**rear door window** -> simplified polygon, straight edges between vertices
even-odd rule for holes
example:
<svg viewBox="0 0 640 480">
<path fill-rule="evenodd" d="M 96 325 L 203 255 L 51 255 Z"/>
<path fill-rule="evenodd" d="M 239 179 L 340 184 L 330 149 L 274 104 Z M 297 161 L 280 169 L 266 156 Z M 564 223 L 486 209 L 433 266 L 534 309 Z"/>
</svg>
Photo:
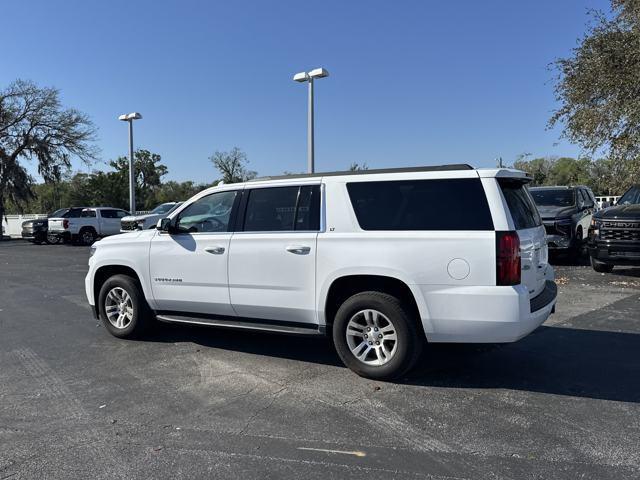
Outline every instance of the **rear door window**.
<svg viewBox="0 0 640 480">
<path fill-rule="evenodd" d="M 413 180 L 391 181 L 361 182 L 348 183 L 347 188 L 359 225 L 364 230 L 493 230 L 493 221 L 480 179 L 464 179 Z"/>
<path fill-rule="evenodd" d="M 320 227 L 320 185 L 302 186 L 259 188 L 245 192 L 248 196 L 245 213 L 243 230 L 247 232 L 307 231 L 318 231 Z"/>
<path fill-rule="evenodd" d="M 506 202 L 510 211 L 515 227 L 518 230 L 536 227 L 542 224 L 538 210 L 523 182 L 516 179 L 497 179 Z"/>
</svg>

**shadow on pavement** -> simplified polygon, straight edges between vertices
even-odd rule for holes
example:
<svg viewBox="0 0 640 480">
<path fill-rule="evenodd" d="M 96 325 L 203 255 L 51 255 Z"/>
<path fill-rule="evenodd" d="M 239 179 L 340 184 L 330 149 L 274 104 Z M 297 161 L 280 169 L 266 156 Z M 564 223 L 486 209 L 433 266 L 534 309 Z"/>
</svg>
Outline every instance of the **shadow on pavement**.
<svg viewBox="0 0 640 480">
<path fill-rule="evenodd" d="M 549 264 L 556 266 L 590 266 L 590 259 L 588 254 L 584 253 L 577 257 L 573 256 L 568 253 L 563 253 L 553 252 L 549 251 Z"/>
<path fill-rule="evenodd" d="M 640 402 L 640 334 L 544 326 L 517 343 L 482 347 L 470 345 L 435 345 L 422 361 L 422 365 L 413 372 L 407 382 L 415 385 L 459 388 L 496 388 L 628 402 Z"/>
<path fill-rule="evenodd" d="M 180 325 L 161 322 L 157 322 L 153 330 L 145 336 L 144 341 L 173 343 L 180 342 L 190 342 L 203 347 L 221 349 L 258 355 L 269 356 L 334 366 L 343 366 L 328 339 L 323 337 L 309 337 L 286 335 L 267 332 L 247 331 L 238 331 L 221 328 L 193 325 Z"/>
<path fill-rule="evenodd" d="M 418 365 L 408 377 L 398 382 L 417 386 L 455 388 L 505 389 L 629 402 L 640 402 L 640 334 L 544 326 L 517 343 L 498 345 L 476 344 L 434 344 L 430 346 Z M 146 341 L 157 342 L 190 342 L 205 347 L 335 366 L 343 366 L 327 339 L 286 336 L 266 333 L 240 332 L 203 327 L 162 324 Z"/>
<path fill-rule="evenodd" d="M 640 267 L 615 266 L 611 274 L 611 275 L 640 278 Z M 638 316 L 640 317 L 640 312 Z"/>
</svg>

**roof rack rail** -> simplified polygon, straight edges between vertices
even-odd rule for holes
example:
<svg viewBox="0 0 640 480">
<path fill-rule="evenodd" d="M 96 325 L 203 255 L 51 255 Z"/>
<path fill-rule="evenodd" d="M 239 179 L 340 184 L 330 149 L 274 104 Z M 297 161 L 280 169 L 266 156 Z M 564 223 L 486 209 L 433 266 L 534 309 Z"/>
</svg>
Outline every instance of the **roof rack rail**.
<svg viewBox="0 0 640 480">
<path fill-rule="evenodd" d="M 423 172 L 438 171 L 472 170 L 475 168 L 468 164 L 451 164 L 447 165 L 427 166 L 377 169 L 348 171 L 340 171 L 324 172 L 301 174 L 271 176 L 265 176 L 256 178 L 248 181 L 250 182 L 285 179 L 307 178 L 320 177 L 355 175 L 374 174 L 397 173 Z"/>
</svg>

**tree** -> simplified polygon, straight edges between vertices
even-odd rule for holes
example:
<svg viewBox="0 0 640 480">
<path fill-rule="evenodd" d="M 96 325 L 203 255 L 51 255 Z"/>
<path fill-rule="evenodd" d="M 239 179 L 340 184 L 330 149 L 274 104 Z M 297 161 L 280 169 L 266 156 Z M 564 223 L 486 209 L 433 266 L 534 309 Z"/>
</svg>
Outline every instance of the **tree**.
<svg viewBox="0 0 640 480">
<path fill-rule="evenodd" d="M 550 183 L 557 185 L 582 185 L 589 184 L 591 180 L 589 174 L 590 164 L 590 160 L 585 158 L 576 159 L 568 157 L 561 157 L 554 161 L 549 177 Z"/>
<path fill-rule="evenodd" d="M 148 210 L 155 207 L 156 201 L 156 194 L 162 183 L 162 177 L 168 173 L 167 167 L 161 163 L 161 155 L 142 149 L 134 151 L 134 163 L 136 190 L 136 197 L 138 206 L 143 210 Z M 109 162 L 109 165 L 114 169 L 118 179 L 120 191 L 124 185 L 126 192 L 123 198 L 119 199 L 117 205 L 123 207 L 128 205 L 129 159 L 123 156 Z"/>
<path fill-rule="evenodd" d="M 248 160 L 245 152 L 235 146 L 231 151 L 227 152 L 216 151 L 209 159 L 219 171 L 222 177 L 221 179 L 225 184 L 243 182 L 255 178 L 257 174 L 255 171 L 247 170 Z"/>
<path fill-rule="evenodd" d="M 638 178 L 640 171 L 640 90 L 639 86 L 640 72 L 640 0 L 611 0 L 613 18 L 607 18 L 602 12 L 596 12 L 585 36 L 580 40 L 571 57 L 559 59 L 554 63 L 558 76 L 555 90 L 557 98 L 561 105 L 549 121 L 550 126 L 560 123 L 564 124 L 563 135 L 571 141 L 578 144 L 591 153 L 605 150 L 613 161 L 611 166 L 622 181 L 618 188 L 623 189 Z"/>
<path fill-rule="evenodd" d="M 518 160 L 515 161 L 513 167 L 526 172 L 531 176 L 532 180 L 531 184 L 534 186 L 545 185 L 550 174 L 553 163 L 553 160 L 546 158 L 537 158 L 530 160 L 525 160 L 526 156 L 520 156 Z"/>
<path fill-rule="evenodd" d="M 356 162 L 352 162 L 349 168 L 349 171 L 355 171 L 368 170 L 369 168 L 366 162 L 361 164 L 360 164 Z"/>
<path fill-rule="evenodd" d="M 196 184 L 192 181 L 179 182 L 173 181 L 169 181 L 162 184 L 156 195 L 156 202 L 157 204 L 175 201 L 185 201 L 197 193 L 211 186 L 206 184 Z"/>
<path fill-rule="evenodd" d="M 91 144 L 95 137 L 95 128 L 87 116 L 74 109 L 66 109 L 61 106 L 58 89 L 52 88 L 42 88 L 29 81 L 17 80 L 4 90 L 0 91 L 0 218 L 4 217 L 5 203 L 9 200 L 18 206 L 33 197 L 33 180 L 21 162 L 23 160 L 36 160 L 38 173 L 47 181 L 54 180 L 62 167 L 70 167 L 72 156 L 88 163 L 95 158 L 96 150 Z"/>
</svg>

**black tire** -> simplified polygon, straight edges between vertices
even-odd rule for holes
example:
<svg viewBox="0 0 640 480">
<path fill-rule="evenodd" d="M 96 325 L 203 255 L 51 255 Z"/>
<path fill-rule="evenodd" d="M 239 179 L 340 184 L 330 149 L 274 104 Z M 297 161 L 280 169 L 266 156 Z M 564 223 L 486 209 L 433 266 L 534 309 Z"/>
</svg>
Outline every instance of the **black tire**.
<svg viewBox="0 0 640 480">
<path fill-rule="evenodd" d="M 108 331 L 114 336 L 120 338 L 134 338 L 138 337 L 148 328 L 151 321 L 151 312 L 148 306 L 139 283 L 136 279 L 125 275 L 115 275 L 107 279 L 102 286 L 98 298 L 98 309 L 100 318 Z M 107 295 L 114 289 L 122 289 L 129 295 L 133 309 L 133 313 L 128 323 L 121 328 L 119 328 L 110 321 L 106 312 Z"/>
<path fill-rule="evenodd" d="M 360 376 L 373 379 L 392 379 L 400 377 L 412 368 L 420 356 L 426 340 L 422 329 L 418 327 L 418 321 L 410 311 L 395 297 L 385 293 L 374 291 L 368 291 L 356 294 L 348 298 L 339 308 L 334 320 L 332 336 L 336 351 L 345 365 Z M 391 321 L 395 330 L 396 338 L 395 350 L 390 359 L 381 365 L 372 365 L 358 359 L 352 351 L 347 341 L 347 327 L 351 319 L 364 310 L 375 310 L 381 313 Z M 364 350 L 368 349 L 363 340 Z"/>
<path fill-rule="evenodd" d="M 46 239 L 46 243 L 51 245 L 55 245 L 60 243 L 62 239 L 61 238 L 60 236 L 51 234 L 52 235 L 47 234 Z"/>
<path fill-rule="evenodd" d="M 597 272 L 602 273 L 609 273 L 613 271 L 614 265 L 605 263 L 597 260 L 590 256 L 590 260 L 592 268 Z"/>
<path fill-rule="evenodd" d="M 91 227 L 85 227 L 80 230 L 78 237 L 80 243 L 84 245 L 92 245 L 95 241 L 97 237 L 96 231 Z"/>
</svg>

